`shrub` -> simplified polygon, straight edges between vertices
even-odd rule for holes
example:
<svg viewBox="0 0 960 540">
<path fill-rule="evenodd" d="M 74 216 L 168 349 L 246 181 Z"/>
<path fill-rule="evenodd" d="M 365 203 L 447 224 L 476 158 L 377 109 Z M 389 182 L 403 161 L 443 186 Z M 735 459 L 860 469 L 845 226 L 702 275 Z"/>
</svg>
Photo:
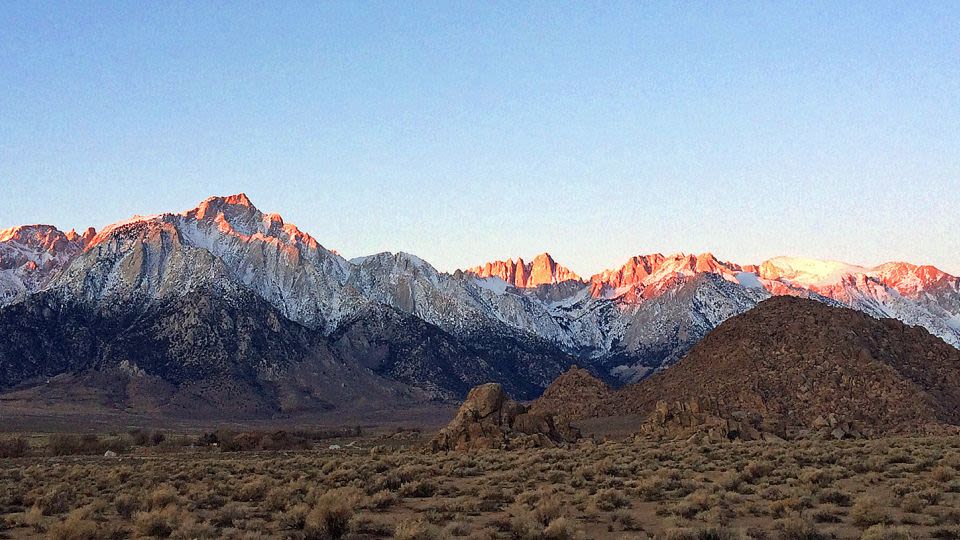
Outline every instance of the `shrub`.
<svg viewBox="0 0 960 540">
<path fill-rule="evenodd" d="M 305 529 L 306 519 L 307 516 L 310 512 L 310 508 L 307 504 L 301 503 L 290 508 L 279 516 L 279 522 L 283 527 L 291 529 L 300 530 Z"/>
<path fill-rule="evenodd" d="M 953 467 L 945 466 L 938 466 L 931 471 L 932 478 L 938 482 L 944 483 L 949 482 L 954 479 L 956 475 L 956 471 Z"/>
<path fill-rule="evenodd" d="M 525 513 L 517 515 L 510 519 L 509 524 L 509 530 L 514 540 L 539 540 L 543 527 L 530 515 Z"/>
<path fill-rule="evenodd" d="M 140 501 L 134 496 L 130 494 L 118 494 L 113 501 L 118 514 L 125 519 L 130 519 L 134 512 L 140 509 Z"/>
<path fill-rule="evenodd" d="M 884 523 L 888 523 L 891 519 L 890 513 L 884 503 L 875 497 L 869 496 L 865 496 L 857 499 L 851 508 L 850 515 L 854 523 L 861 526 L 869 526 Z"/>
<path fill-rule="evenodd" d="M 433 540 L 441 538 L 440 530 L 419 516 L 418 518 L 410 519 L 402 521 L 398 524 L 394 532 L 394 537 L 398 540 Z"/>
<path fill-rule="evenodd" d="M 139 512 L 134 515 L 134 529 L 140 536 L 144 536 L 156 538 L 165 538 L 170 536 L 183 519 L 181 512 L 176 506 L 171 505 L 164 508 L 160 509 Z"/>
<path fill-rule="evenodd" d="M 68 515 L 65 519 L 53 525 L 48 532 L 48 538 L 51 540 L 97 540 L 101 538 L 101 534 L 95 521 L 90 520 L 85 517 L 83 512 L 75 510 Z"/>
<path fill-rule="evenodd" d="M 164 484 L 155 488 L 148 496 L 146 502 L 146 508 L 149 510 L 154 510 L 163 508 L 175 503 L 179 500 L 178 492 L 171 485 Z"/>
<path fill-rule="evenodd" d="M 369 500 L 369 507 L 376 509 L 385 509 L 395 504 L 397 500 L 397 496 L 389 490 L 381 490 L 372 495 Z"/>
<path fill-rule="evenodd" d="M 807 521 L 800 518 L 794 518 L 777 521 L 777 527 L 780 531 L 779 539 L 784 540 L 826 540 L 831 537 L 824 533 L 819 532 L 814 525 Z"/>
<path fill-rule="evenodd" d="M 599 491 L 594 497 L 593 501 L 597 508 L 601 510 L 608 511 L 628 507 L 630 503 L 629 499 L 619 490 L 610 488 Z"/>
<path fill-rule="evenodd" d="M 719 528 L 696 529 L 677 528 L 667 530 L 665 533 L 666 540 L 740 540 L 743 536 L 729 529 Z"/>
<path fill-rule="evenodd" d="M 402 485 L 399 492 L 403 497 L 420 498 L 426 498 L 431 497 L 437 492 L 437 485 L 431 481 L 423 480 L 425 481 L 419 481 L 409 482 Z"/>
<path fill-rule="evenodd" d="M 348 488 L 339 488 L 327 492 L 319 496 L 314 505 L 305 518 L 304 531 L 306 539 L 315 539 L 319 540 L 336 539 L 342 537 L 349 529 L 350 520 L 354 513 L 354 508 L 358 501 L 357 490 Z"/>
<path fill-rule="evenodd" d="M 40 507 L 34 506 L 27 511 L 26 511 L 21 519 L 21 523 L 25 526 L 32 528 L 36 532 L 43 532 L 43 513 Z"/>
<path fill-rule="evenodd" d="M 65 513 L 71 509 L 76 501 L 76 492 L 68 485 L 64 484 L 60 484 L 47 491 L 37 502 L 37 506 L 41 509 L 43 515 L 56 515 Z"/>
<path fill-rule="evenodd" d="M 557 518 L 560 517 L 563 511 L 564 503 L 559 497 L 553 495 L 541 498 L 537 503 L 533 511 L 533 517 L 544 526 L 546 526 Z"/>
<path fill-rule="evenodd" d="M 830 503 L 845 507 L 850 506 L 851 501 L 851 497 L 849 494 L 839 490 L 833 489 L 823 491 L 817 496 L 820 503 Z"/>
<path fill-rule="evenodd" d="M 571 540 L 575 534 L 575 528 L 572 522 L 568 519 L 564 517 L 558 517 L 550 521 L 543 533 L 543 537 L 548 540 Z"/>
</svg>

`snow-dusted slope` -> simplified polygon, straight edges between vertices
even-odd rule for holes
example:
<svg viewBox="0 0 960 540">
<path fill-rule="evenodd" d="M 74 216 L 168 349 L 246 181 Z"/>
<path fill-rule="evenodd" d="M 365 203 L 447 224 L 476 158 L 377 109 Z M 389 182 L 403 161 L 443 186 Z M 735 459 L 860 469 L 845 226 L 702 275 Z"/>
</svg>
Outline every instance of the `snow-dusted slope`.
<svg viewBox="0 0 960 540">
<path fill-rule="evenodd" d="M 65 233 L 50 225 L 30 225 L 0 230 L 0 307 L 14 302 L 42 288 L 64 268 L 83 248 L 96 232 L 90 229 L 82 236 L 73 231 Z"/>
<path fill-rule="evenodd" d="M 183 213 L 138 217 L 107 227 L 91 240 L 84 251 L 52 285 L 92 301 L 121 303 L 134 299 L 149 301 L 183 294 L 203 285 L 221 286 L 226 282 L 240 283 L 265 299 L 288 318 L 305 325 L 330 330 L 334 329 L 342 303 L 350 298 L 342 292 L 350 264 L 274 214 L 265 214 L 256 209 L 245 195 L 209 198 L 196 208 Z"/>
</svg>

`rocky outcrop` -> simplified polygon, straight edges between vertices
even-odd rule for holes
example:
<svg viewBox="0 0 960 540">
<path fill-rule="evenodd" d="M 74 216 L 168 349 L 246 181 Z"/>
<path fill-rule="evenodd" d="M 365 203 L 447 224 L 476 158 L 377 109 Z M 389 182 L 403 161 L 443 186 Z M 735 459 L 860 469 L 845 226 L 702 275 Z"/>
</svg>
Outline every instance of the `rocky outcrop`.
<svg viewBox="0 0 960 540">
<path fill-rule="evenodd" d="M 639 429 L 638 436 L 677 440 L 682 439 L 691 442 L 720 442 L 737 440 L 748 441 L 782 441 L 781 437 L 769 429 L 777 430 L 772 426 L 765 426 L 761 415 L 746 411 L 727 411 L 715 400 L 694 398 L 687 401 L 669 403 L 663 400 L 657 403 L 654 411 Z"/>
<path fill-rule="evenodd" d="M 792 430 L 789 436 L 786 426 L 755 411 L 725 409 L 716 399 L 693 398 L 686 401 L 658 401 L 654 411 L 640 427 L 637 438 L 654 438 L 664 440 L 685 440 L 692 443 L 713 443 L 729 441 L 754 441 L 781 442 L 787 437 L 822 439 L 851 439 L 864 437 L 863 432 L 852 422 L 844 420 L 834 413 L 818 416 L 807 429 Z"/>
<path fill-rule="evenodd" d="M 452 421 L 429 442 L 432 451 L 461 451 L 491 449 L 506 449 L 528 447 L 553 447 L 559 444 L 576 441 L 580 436 L 579 431 L 551 415 L 532 413 L 523 405 L 509 398 L 498 383 L 488 383 L 473 388 Z"/>
</svg>

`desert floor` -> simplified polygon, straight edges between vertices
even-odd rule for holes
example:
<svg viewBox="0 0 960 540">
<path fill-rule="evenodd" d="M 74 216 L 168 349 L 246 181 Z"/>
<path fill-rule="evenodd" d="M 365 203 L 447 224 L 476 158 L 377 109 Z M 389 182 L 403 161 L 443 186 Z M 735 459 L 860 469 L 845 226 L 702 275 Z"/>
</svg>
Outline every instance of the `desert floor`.
<svg viewBox="0 0 960 540">
<path fill-rule="evenodd" d="M 567 448 L 432 454 L 422 449 L 430 433 L 413 431 L 313 434 L 307 442 L 275 435 L 245 440 L 243 444 L 277 449 L 289 444 L 299 449 L 236 451 L 223 432 L 217 447 L 198 435 L 159 434 L 142 431 L 100 436 L 31 435 L 18 440 L 27 456 L 0 458 L 0 535 L 9 538 L 52 538 L 63 539 L 153 537 L 188 538 L 705 538 L 960 538 L 960 438 L 900 438 L 876 440 L 693 445 L 682 442 L 633 441 L 605 442 L 584 441 Z M 12 434 L 0 436 L 8 455 L 17 455 Z M 117 457 L 103 457 L 103 448 L 117 448 Z"/>
</svg>

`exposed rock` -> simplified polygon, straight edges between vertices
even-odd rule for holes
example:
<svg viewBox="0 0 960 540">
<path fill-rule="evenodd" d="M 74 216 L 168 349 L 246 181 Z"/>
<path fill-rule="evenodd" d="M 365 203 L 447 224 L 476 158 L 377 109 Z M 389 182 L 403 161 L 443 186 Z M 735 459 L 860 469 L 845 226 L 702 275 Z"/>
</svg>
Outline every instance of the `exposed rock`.
<svg viewBox="0 0 960 540">
<path fill-rule="evenodd" d="M 553 447 L 559 444 L 576 441 L 580 436 L 579 431 L 565 423 L 557 421 L 552 415 L 545 415 L 528 412 L 525 406 L 509 398 L 499 383 L 488 383 L 473 388 L 451 422 L 430 441 L 431 451 L 460 451 L 484 449 L 506 449 L 522 447 Z"/>
<path fill-rule="evenodd" d="M 719 442 L 737 440 L 752 441 L 781 439 L 776 434 L 763 432 L 762 420 L 758 415 L 743 411 L 726 411 L 716 400 L 708 399 L 703 400 L 695 398 L 685 402 L 673 402 L 659 401 L 654 411 L 639 430 L 638 436 L 651 436 L 664 439 L 685 439 L 690 442 Z"/>
</svg>

